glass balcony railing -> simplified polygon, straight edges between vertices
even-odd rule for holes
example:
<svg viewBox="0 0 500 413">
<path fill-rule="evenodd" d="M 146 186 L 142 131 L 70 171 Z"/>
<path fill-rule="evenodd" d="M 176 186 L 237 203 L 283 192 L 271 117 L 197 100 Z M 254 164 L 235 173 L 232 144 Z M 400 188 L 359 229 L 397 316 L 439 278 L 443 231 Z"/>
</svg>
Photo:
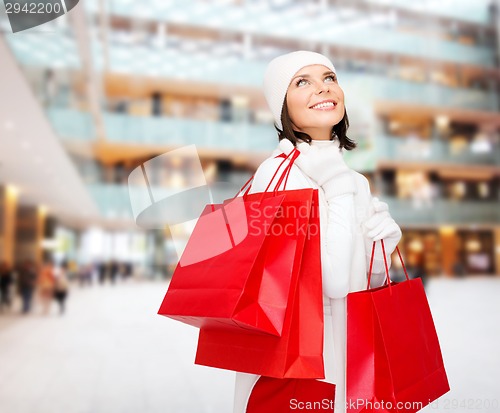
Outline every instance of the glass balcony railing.
<svg viewBox="0 0 500 413">
<path fill-rule="evenodd" d="M 414 201 L 382 196 L 381 200 L 388 203 L 393 218 L 401 225 L 411 225 L 415 224 L 430 225 L 446 225 L 475 224 L 500 223 L 500 209 L 497 202 L 461 201 L 455 201 L 439 199 L 434 201 L 430 204 L 418 205 Z M 129 196 L 129 189 L 127 185 L 107 184 L 96 184 L 88 186 L 91 194 L 95 200 L 101 212 L 105 218 L 113 219 L 134 220 Z M 230 191 L 222 195 L 221 199 L 230 198 L 234 193 Z"/>
<path fill-rule="evenodd" d="M 133 215 L 129 195 L 128 185 L 106 184 L 93 184 L 87 186 L 103 217 L 107 219 L 122 220 L 128 221 L 133 219 Z"/>
<path fill-rule="evenodd" d="M 201 148 L 212 149 L 242 151 L 269 152 L 275 148 L 277 143 L 276 132 L 271 125 L 230 122 L 204 121 L 182 118 L 134 116 L 120 114 L 105 113 L 104 117 L 107 139 L 113 142 L 176 146 L 194 144 Z M 447 141 L 435 139 L 426 140 L 406 137 L 375 135 L 376 158 L 381 159 L 404 161 L 468 164 L 500 165 L 500 145 L 488 142 L 483 142 L 476 146 L 472 144 L 458 151 L 451 146 Z M 52 108 L 47 113 L 57 134 L 63 139 L 92 141 L 96 137 L 92 119 L 88 113 L 76 110 Z"/>
<path fill-rule="evenodd" d="M 248 150 L 262 152 L 271 151 L 277 146 L 277 135 L 272 125 L 263 125 L 244 123 L 219 122 L 165 117 L 145 117 L 106 113 L 104 117 L 107 141 L 161 145 L 184 145 L 195 144 L 199 147 L 210 149 L 223 149 L 239 151 L 244 151 Z M 91 117 L 88 113 L 67 109 L 52 108 L 48 111 L 48 115 L 58 135 L 64 139 L 94 140 L 95 136 Z"/>
<path fill-rule="evenodd" d="M 490 19 L 489 6 L 492 0 L 477 0 L 473 2 L 466 0 L 423 1 L 415 2 L 410 2 L 406 0 L 366 0 L 370 3 L 386 6 L 393 6 L 402 9 L 438 16 L 465 21 L 478 24 L 490 24 Z"/>
<path fill-rule="evenodd" d="M 58 136 L 63 139 L 67 139 L 89 141 L 95 139 L 96 133 L 92 117 L 88 112 L 78 110 L 61 108 L 49 108 L 46 112 L 49 119 Z"/>
<path fill-rule="evenodd" d="M 429 204 L 417 204 L 416 201 L 386 197 L 382 195 L 381 199 L 388 204 L 393 217 L 399 225 L 410 225 L 414 224 L 427 225 L 452 225 L 475 224 L 496 224 L 500 223 L 500 210 L 498 202 L 490 201 L 455 201 L 439 199 L 433 201 Z"/>
<path fill-rule="evenodd" d="M 149 206 L 149 199 L 147 190 L 145 186 L 132 186 L 116 184 L 105 184 L 101 183 L 88 185 L 89 190 L 99 209 L 103 217 L 108 219 L 125 220 L 134 220 L 134 214 L 138 215 L 141 211 Z M 218 182 L 210 185 L 210 197 L 207 198 L 201 207 L 200 211 L 196 213 L 196 219 L 203 209 L 203 206 L 211 202 L 219 203 L 232 198 L 237 194 L 242 186 L 249 178 L 250 174 L 233 173 L 229 180 L 232 182 Z M 179 192 L 178 190 L 172 191 L 165 187 L 154 186 L 150 188 L 151 192 L 155 194 L 155 200 L 159 201 L 169 196 L 174 195 Z M 156 221 L 160 227 L 165 225 L 165 222 Z M 183 202 L 177 198 L 174 202 Z M 191 212 L 196 211 L 196 205 Z M 199 196 L 203 196 L 201 192 Z"/>
<path fill-rule="evenodd" d="M 472 145 L 467 146 L 459 151 L 455 149 L 446 141 L 434 139 L 426 140 L 415 138 L 392 136 L 385 136 L 381 135 L 376 137 L 377 158 L 398 161 L 430 162 L 464 164 L 485 165 L 500 165 L 500 145 L 487 142 L 477 145 L 477 149 Z"/>
<path fill-rule="evenodd" d="M 104 117 L 106 128 L 107 139 L 111 141 L 134 142 L 174 145 L 185 144 L 183 145 L 195 144 L 200 147 L 243 151 L 244 150 L 265 151 L 274 149 L 277 143 L 277 134 L 270 125 L 260 125 L 247 123 L 204 121 L 189 119 L 161 117 L 135 117 L 126 115 L 106 113 Z"/>
<path fill-rule="evenodd" d="M 462 88 L 455 88 L 426 83 L 413 82 L 380 76 L 368 75 L 348 75 L 341 79 L 339 74 L 340 81 L 347 84 L 350 82 L 360 82 L 364 79 L 366 85 L 370 88 L 370 92 L 375 99 L 391 101 L 400 101 L 406 103 L 435 106 L 460 108 L 470 110 L 497 111 L 499 107 L 498 96 L 496 92 L 489 92 L 478 90 Z"/>
</svg>

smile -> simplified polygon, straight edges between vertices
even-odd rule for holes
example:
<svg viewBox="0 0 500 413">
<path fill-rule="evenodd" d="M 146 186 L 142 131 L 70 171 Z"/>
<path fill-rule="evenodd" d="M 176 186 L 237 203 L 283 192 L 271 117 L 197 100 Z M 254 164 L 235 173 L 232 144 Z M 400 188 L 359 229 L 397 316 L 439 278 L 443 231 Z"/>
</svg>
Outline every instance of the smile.
<svg viewBox="0 0 500 413">
<path fill-rule="evenodd" d="M 337 102 L 333 101 L 329 100 L 330 101 L 326 101 L 320 102 L 310 107 L 312 109 L 326 110 L 335 108 L 337 104 L 335 103 Z"/>
</svg>

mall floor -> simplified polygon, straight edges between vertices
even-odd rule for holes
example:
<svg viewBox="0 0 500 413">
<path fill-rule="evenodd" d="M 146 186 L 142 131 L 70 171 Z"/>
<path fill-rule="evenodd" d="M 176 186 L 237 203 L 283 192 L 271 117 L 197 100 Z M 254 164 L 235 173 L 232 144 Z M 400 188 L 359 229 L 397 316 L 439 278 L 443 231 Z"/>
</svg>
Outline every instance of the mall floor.
<svg viewBox="0 0 500 413">
<path fill-rule="evenodd" d="M 234 373 L 193 365 L 198 329 L 155 315 L 167 287 L 167 282 L 145 282 L 129 281 L 81 288 L 73 285 L 69 296 L 67 313 L 60 317 L 54 304 L 49 315 L 43 316 L 37 308 L 28 316 L 19 316 L 17 306 L 7 313 L 0 314 L 0 413 L 231 413 Z M 487 413 L 500 411 L 500 277 L 483 278 L 469 277 L 461 280 L 430 279 L 427 291 L 440 339 L 452 391 L 424 410 L 439 412 L 474 410 Z"/>
</svg>

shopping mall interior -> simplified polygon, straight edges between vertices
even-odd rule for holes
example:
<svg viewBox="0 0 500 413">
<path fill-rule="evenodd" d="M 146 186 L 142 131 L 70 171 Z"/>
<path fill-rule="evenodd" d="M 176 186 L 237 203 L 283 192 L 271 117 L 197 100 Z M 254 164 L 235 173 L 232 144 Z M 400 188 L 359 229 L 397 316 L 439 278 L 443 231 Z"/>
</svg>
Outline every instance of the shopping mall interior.
<svg viewBox="0 0 500 413">
<path fill-rule="evenodd" d="M 131 200 L 134 184 L 128 180 L 132 171 L 149 160 L 183 146 L 195 144 L 207 180 L 227 183 L 235 192 L 278 144 L 272 118 L 263 98 L 261 83 L 265 63 L 278 54 L 297 49 L 315 50 L 332 57 L 346 95 L 351 137 L 358 143 L 358 149 L 346 155 L 349 165 L 369 178 L 373 192 L 390 206 L 391 213 L 403 230 L 402 248 L 409 263 L 430 275 L 500 274 L 500 178 L 498 30 L 496 9 L 486 0 L 454 8 L 444 1 L 425 11 L 404 2 L 360 1 L 235 1 L 209 2 L 152 1 L 147 7 L 130 1 L 106 2 L 94 0 L 72 10 L 67 16 L 26 32 L 11 34 L 8 20 L 4 17 L 1 44 L 2 66 L 0 241 L 1 258 L 14 264 L 29 257 L 39 263 L 47 256 L 70 263 L 72 268 L 113 260 L 131 265 L 144 276 L 169 275 L 177 259 L 169 225 L 158 223 L 155 228 L 140 228 Z M 153 184 L 162 187 L 177 186 L 183 178 L 172 172 L 184 161 L 171 158 Z M 188 237 L 189 226 L 176 225 L 176 238 Z"/>
<path fill-rule="evenodd" d="M 197 329 L 155 315 L 172 274 L 199 214 L 206 204 L 232 198 L 278 145 L 277 134 L 263 95 L 262 80 L 267 63 L 276 56 L 295 50 L 315 50 L 332 58 L 345 97 L 350 124 L 348 136 L 357 143 L 357 149 L 344 153 L 347 164 L 367 177 L 373 194 L 388 205 L 403 233 L 400 248 L 411 276 L 423 276 L 441 342 L 452 389 L 449 397 L 432 411 L 459 411 L 466 396 L 481 401 L 481 412 L 498 412 L 498 330 L 500 263 L 500 0 L 192 0 L 85 0 L 52 21 L 16 33 L 5 4 L 0 4 L 0 271 L 13 277 L 2 291 L 0 318 L 0 410 L 7 412 L 230 412 L 233 377 L 226 372 L 193 365 Z M 67 273 L 70 293 L 65 317 L 64 299 L 58 308 L 37 294 L 32 312 L 22 306 L 16 283 L 27 262 L 40 272 L 49 260 Z M 398 260 L 393 257 L 391 273 L 401 275 Z M 186 194 L 203 194 L 190 199 Z"/>
</svg>

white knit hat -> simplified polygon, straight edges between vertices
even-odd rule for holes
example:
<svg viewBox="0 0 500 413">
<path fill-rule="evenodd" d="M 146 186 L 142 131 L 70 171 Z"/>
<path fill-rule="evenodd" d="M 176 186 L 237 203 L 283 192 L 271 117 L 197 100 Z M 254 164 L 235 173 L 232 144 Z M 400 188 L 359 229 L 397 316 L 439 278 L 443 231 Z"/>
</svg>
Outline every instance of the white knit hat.
<svg viewBox="0 0 500 413">
<path fill-rule="evenodd" d="M 281 114 L 283 105 L 287 90 L 290 83 L 295 74 L 304 67 L 312 65 L 323 65 L 335 73 L 335 69 L 331 61 L 325 56 L 315 52 L 305 51 L 297 51 L 279 56 L 273 59 L 268 65 L 264 75 L 264 93 L 268 104 L 274 117 L 275 123 L 278 128 L 282 131 Z"/>
</svg>

